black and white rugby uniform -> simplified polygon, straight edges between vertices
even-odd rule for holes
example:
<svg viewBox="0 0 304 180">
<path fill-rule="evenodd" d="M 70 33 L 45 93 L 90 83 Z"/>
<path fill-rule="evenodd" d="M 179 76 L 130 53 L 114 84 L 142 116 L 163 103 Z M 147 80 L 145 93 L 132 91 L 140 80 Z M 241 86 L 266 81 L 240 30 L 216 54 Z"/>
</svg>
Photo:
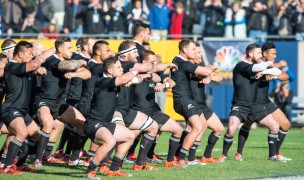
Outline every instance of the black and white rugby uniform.
<svg viewBox="0 0 304 180">
<path fill-rule="evenodd" d="M 156 85 L 156 83 L 147 81 L 148 80 L 144 80 L 141 84 L 136 85 L 134 88 L 134 100 L 132 105 L 132 109 L 143 112 L 144 113 L 149 116 L 156 121 L 159 125 L 159 129 L 168 121 L 170 117 L 166 114 L 163 113 L 158 105 L 155 101 L 155 93 L 154 89 Z M 161 77 L 162 81 L 168 76 L 163 74 Z"/>
<path fill-rule="evenodd" d="M 246 61 L 239 61 L 233 70 L 233 81 L 234 91 L 230 116 L 235 116 L 239 118 L 243 122 L 248 120 L 252 121 L 256 121 L 258 122 L 268 115 L 265 107 L 260 105 L 256 102 L 257 100 L 257 94 L 259 82 L 261 80 L 256 80 L 255 74 L 252 70 L 254 64 L 251 64 Z"/>
<path fill-rule="evenodd" d="M 106 127 L 113 135 L 117 124 L 111 123 L 116 107 L 120 90 L 120 87 L 116 87 L 115 82 L 116 78 L 111 78 L 104 75 L 105 76 L 100 79 L 96 80 L 95 84 L 94 93 L 92 100 L 91 108 L 87 119 L 84 124 L 84 130 L 85 132 L 92 141 L 94 141 L 97 130 L 102 127 Z"/>
<path fill-rule="evenodd" d="M 69 71 L 62 71 L 58 69 L 58 66 L 61 61 L 58 57 L 58 56 L 54 54 L 48 58 L 47 59 L 43 65 L 43 67 L 45 67 L 47 71 L 47 75 L 43 77 L 42 78 L 42 85 L 41 92 L 36 98 L 34 104 L 36 111 L 37 113 L 37 111 L 40 107 L 45 106 L 49 107 L 49 108 L 54 119 L 57 119 L 58 115 L 58 112 L 60 105 L 64 103 L 65 96 L 64 98 L 66 88 L 67 80 L 64 76 L 64 74 Z"/>
<path fill-rule="evenodd" d="M 32 120 L 28 113 L 28 109 L 30 101 L 31 93 L 31 84 L 32 72 L 26 72 L 26 63 L 20 63 L 13 60 L 10 60 L 6 66 L 4 70 L 4 75 L 3 79 L 4 79 L 6 95 L 5 100 L 1 107 L 1 119 L 8 128 L 10 124 L 15 118 L 20 117 L 24 118 L 26 126 L 27 125 L 31 124 Z"/>
</svg>

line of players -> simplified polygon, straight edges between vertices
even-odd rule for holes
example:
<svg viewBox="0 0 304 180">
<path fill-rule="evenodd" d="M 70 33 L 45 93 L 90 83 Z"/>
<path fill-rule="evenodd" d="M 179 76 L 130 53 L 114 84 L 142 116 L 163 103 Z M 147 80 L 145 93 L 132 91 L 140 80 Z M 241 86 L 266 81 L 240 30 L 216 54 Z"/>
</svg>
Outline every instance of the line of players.
<svg viewBox="0 0 304 180">
<path fill-rule="evenodd" d="M 149 50 L 144 50 L 143 43 L 148 42 L 150 30 L 148 26 L 140 23 L 135 27 L 134 40 L 126 40 L 121 43 L 116 56 L 110 49 L 106 41 L 86 37 L 78 40 L 79 51 L 73 53 L 71 41 L 68 37 L 60 37 L 55 43 L 55 48 L 45 51 L 42 44 L 38 42 L 32 43 L 22 41 L 17 44 L 11 40 L 6 40 L 2 45 L 2 52 L 14 51 L 11 57 L 8 53 L 1 55 L 1 73 L 3 80 L 5 100 L 1 108 L 1 120 L 4 124 L 1 128 L 1 132 L 9 134 L 5 143 L 1 161 L 4 165 L 0 173 L 11 174 L 20 174 L 24 171 L 36 172 L 36 169 L 28 167 L 25 163 L 26 159 L 33 159 L 36 168 L 43 167 L 42 162 L 51 163 L 65 163 L 50 154 L 60 133 L 64 129 L 60 144 L 62 150 L 67 141 L 66 158 L 70 166 L 79 165 L 85 165 L 89 166 L 84 177 L 97 179 L 95 169 L 99 166 L 98 171 L 109 176 L 130 176 L 121 169 L 124 158 L 137 136 L 141 134 L 140 150 L 133 167 L 134 170 L 158 170 L 146 162 L 148 152 L 155 141 L 159 131 L 172 133 L 169 143 L 169 147 L 167 159 L 164 163 L 164 167 L 185 167 L 189 165 L 222 162 L 227 161 L 227 154 L 232 142 L 232 138 L 239 122 L 246 122 L 239 134 L 239 147 L 236 159 L 241 160 L 242 149 L 248 136 L 250 122 L 257 121 L 270 129 L 269 136 L 269 160 L 288 160 L 283 156 L 279 154 L 280 147 L 289 128 L 288 119 L 268 100 L 268 91 L 269 81 L 274 77 L 284 81 L 289 77 L 276 67 L 287 65 L 284 60 L 274 65 L 275 53 L 275 46 L 268 42 L 262 48 L 265 62 L 260 62 L 262 55 L 261 47 L 254 44 L 248 46 L 246 50 L 247 59 L 238 63 L 233 73 L 234 91 L 233 103 L 227 131 L 225 135 L 223 153 L 219 160 L 212 157 L 212 150 L 217 141 L 224 130 L 224 126 L 216 115 L 206 104 L 204 86 L 212 81 L 219 82 L 223 78 L 216 73 L 217 66 L 203 64 L 201 48 L 191 40 L 182 40 L 179 44 L 179 54 L 174 58 L 172 63 L 159 63 L 154 53 Z M 163 113 L 155 102 L 155 92 L 166 88 L 173 88 L 174 107 L 175 111 L 185 117 L 187 124 L 187 129 L 183 131 L 182 127 L 167 115 Z M 203 158 L 199 160 L 195 158 L 196 150 L 207 127 L 213 131 L 209 136 Z M 92 142 L 88 156 L 87 161 L 80 160 L 80 155 L 87 138 L 91 138 Z M 114 148 L 116 151 L 109 169 L 106 165 Z M 162 73 L 167 68 L 171 68 L 171 77 Z M 17 161 L 14 165 L 14 159 L 21 148 Z M 41 126 L 41 131 L 37 124 Z"/>
</svg>

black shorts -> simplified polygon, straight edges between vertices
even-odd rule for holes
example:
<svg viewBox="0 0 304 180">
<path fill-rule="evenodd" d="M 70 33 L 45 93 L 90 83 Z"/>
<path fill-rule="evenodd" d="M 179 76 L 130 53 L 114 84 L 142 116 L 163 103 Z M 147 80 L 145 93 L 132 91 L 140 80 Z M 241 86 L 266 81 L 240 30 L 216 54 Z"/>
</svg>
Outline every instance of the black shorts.
<svg viewBox="0 0 304 180">
<path fill-rule="evenodd" d="M 122 115 L 122 117 L 126 127 L 129 127 L 134 121 L 137 115 L 138 111 L 132 109 L 131 108 L 128 112 L 120 109 L 116 109 L 116 111 L 120 112 Z"/>
<path fill-rule="evenodd" d="M 210 108 L 205 104 L 198 104 L 197 107 L 199 115 L 203 114 L 206 120 L 210 119 L 213 113 L 214 113 L 211 108 Z"/>
<path fill-rule="evenodd" d="M 66 102 L 66 104 L 70 105 L 77 108 L 79 103 L 79 100 L 75 99 L 67 99 Z"/>
<path fill-rule="evenodd" d="M 34 102 L 35 111 L 38 112 L 39 108 L 43 107 L 41 106 L 46 106 L 50 109 L 51 115 L 52 115 L 54 120 L 58 118 L 59 114 L 58 116 L 58 111 L 60 106 L 60 102 L 56 101 L 54 101 L 43 99 L 39 99 L 39 100 Z"/>
<path fill-rule="evenodd" d="M 268 114 L 268 113 L 265 107 L 259 104 L 254 103 L 252 104 L 248 103 L 248 105 L 233 105 L 231 108 L 230 115 L 228 116 L 235 116 L 239 118 L 241 122 L 251 121 L 252 122 L 258 122 L 265 118 Z"/>
<path fill-rule="evenodd" d="M 274 112 L 278 109 L 277 105 L 271 102 L 269 102 L 267 103 L 260 104 L 265 107 L 268 113 L 268 114 L 272 114 Z"/>
<path fill-rule="evenodd" d="M 158 123 L 159 127 L 160 130 L 162 126 L 165 125 L 165 124 L 170 118 L 171 117 L 166 114 L 160 111 L 156 111 L 155 113 L 145 113 L 146 115 L 150 117 L 155 121 Z"/>
<path fill-rule="evenodd" d="M 7 110 L 9 111 L 5 111 L 1 112 L 1 119 L 2 121 L 7 127 L 8 128 L 10 124 L 14 119 L 18 117 L 22 117 L 24 120 L 26 126 L 30 125 L 32 122 L 33 121 L 30 115 L 28 114 L 25 115 L 20 112 L 21 111 L 15 110 Z"/>
<path fill-rule="evenodd" d="M 97 121 L 92 121 L 89 119 L 87 119 L 84 124 L 83 129 L 84 127 L 84 131 L 89 138 L 94 142 L 95 136 L 96 136 L 96 132 L 97 132 L 99 128 L 104 127 L 108 129 L 111 133 L 112 134 L 114 134 L 116 128 L 116 124 L 112 123 L 103 122 Z"/>
<path fill-rule="evenodd" d="M 176 112 L 184 117 L 186 122 L 187 122 L 190 117 L 194 115 L 199 115 L 203 112 L 199 113 L 197 107 L 196 102 L 190 99 L 183 99 L 179 102 L 174 102 L 174 109 Z"/>
</svg>

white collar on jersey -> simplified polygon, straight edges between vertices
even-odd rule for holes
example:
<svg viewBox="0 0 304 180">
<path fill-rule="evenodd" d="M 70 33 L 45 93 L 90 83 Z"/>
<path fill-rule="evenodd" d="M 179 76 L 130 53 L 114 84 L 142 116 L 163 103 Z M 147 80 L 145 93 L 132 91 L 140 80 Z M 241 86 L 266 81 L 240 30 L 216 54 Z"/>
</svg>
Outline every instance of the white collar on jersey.
<svg viewBox="0 0 304 180">
<path fill-rule="evenodd" d="M 249 64 L 253 64 L 251 63 L 245 59 L 243 61 Z"/>
<path fill-rule="evenodd" d="M 87 57 L 83 54 L 81 52 L 78 54 L 85 58 L 89 58 Z"/>
<path fill-rule="evenodd" d="M 110 77 L 108 76 L 104 73 L 103 72 L 103 77 Z"/>
<path fill-rule="evenodd" d="M 92 62 L 97 64 L 100 63 L 94 60 L 95 59 L 90 59 L 88 62 L 88 63 Z"/>
<path fill-rule="evenodd" d="M 141 45 L 142 45 L 139 41 L 135 40 L 132 41 L 136 43 L 137 43 Z"/>
<path fill-rule="evenodd" d="M 176 57 L 178 57 L 185 61 L 189 61 L 183 57 L 179 55 L 176 55 Z"/>
<path fill-rule="evenodd" d="M 18 62 L 12 59 L 9 59 L 9 62 L 16 63 Z"/>
</svg>

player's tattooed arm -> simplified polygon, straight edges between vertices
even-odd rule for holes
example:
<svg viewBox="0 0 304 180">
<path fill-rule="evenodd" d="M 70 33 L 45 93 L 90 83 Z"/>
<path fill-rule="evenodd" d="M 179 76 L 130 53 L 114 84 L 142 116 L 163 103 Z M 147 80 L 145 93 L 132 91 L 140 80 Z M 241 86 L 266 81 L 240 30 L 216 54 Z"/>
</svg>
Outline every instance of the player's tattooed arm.
<svg viewBox="0 0 304 180">
<path fill-rule="evenodd" d="M 78 69 L 87 65 L 87 62 L 83 60 L 65 60 L 61 61 L 58 65 L 58 69 L 61 71 L 73 71 Z"/>
</svg>

